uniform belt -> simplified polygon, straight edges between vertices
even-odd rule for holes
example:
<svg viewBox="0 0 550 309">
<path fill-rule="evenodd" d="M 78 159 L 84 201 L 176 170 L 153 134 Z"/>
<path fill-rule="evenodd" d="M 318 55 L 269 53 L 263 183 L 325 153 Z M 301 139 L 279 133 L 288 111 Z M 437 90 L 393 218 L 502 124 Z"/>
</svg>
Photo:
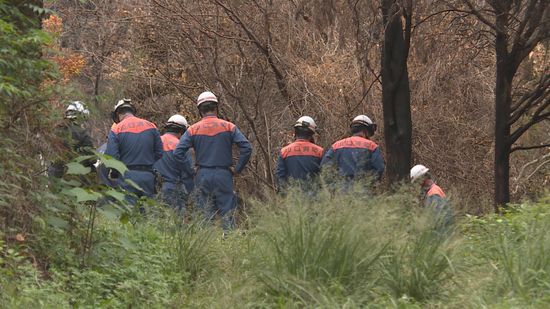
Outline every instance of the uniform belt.
<svg viewBox="0 0 550 309">
<path fill-rule="evenodd" d="M 226 170 L 230 170 L 230 167 L 220 166 L 200 166 L 199 164 L 198 168 L 201 169 L 215 169 Z"/>
<path fill-rule="evenodd" d="M 142 171 L 153 172 L 152 165 L 130 165 L 128 166 L 127 166 L 129 170 L 140 171 Z"/>
</svg>

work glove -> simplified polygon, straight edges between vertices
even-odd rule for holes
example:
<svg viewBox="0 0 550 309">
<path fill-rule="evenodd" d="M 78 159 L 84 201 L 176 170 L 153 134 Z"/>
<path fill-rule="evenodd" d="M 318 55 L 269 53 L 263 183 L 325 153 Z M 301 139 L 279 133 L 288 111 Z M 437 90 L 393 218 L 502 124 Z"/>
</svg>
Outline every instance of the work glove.
<svg viewBox="0 0 550 309">
<path fill-rule="evenodd" d="M 120 178 L 121 175 L 120 174 L 116 169 L 109 169 L 108 175 L 108 179 L 112 181 L 112 180 L 116 180 L 116 179 Z"/>
</svg>

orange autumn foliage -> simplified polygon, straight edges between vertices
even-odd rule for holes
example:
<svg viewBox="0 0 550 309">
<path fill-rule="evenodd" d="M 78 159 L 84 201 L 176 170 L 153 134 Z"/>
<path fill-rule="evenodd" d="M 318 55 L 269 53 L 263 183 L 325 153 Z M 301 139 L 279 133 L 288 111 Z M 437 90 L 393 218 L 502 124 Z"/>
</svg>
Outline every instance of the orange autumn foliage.
<svg viewBox="0 0 550 309">
<path fill-rule="evenodd" d="M 58 38 L 59 38 L 63 30 L 63 21 L 61 17 L 53 14 L 43 21 L 43 29 L 55 38 L 54 41 L 50 47 L 54 55 L 48 57 L 50 60 L 57 64 L 61 75 L 61 82 L 64 83 L 68 82 L 71 78 L 81 73 L 86 65 L 86 61 L 84 57 L 78 53 L 65 51 L 61 46 Z"/>
</svg>

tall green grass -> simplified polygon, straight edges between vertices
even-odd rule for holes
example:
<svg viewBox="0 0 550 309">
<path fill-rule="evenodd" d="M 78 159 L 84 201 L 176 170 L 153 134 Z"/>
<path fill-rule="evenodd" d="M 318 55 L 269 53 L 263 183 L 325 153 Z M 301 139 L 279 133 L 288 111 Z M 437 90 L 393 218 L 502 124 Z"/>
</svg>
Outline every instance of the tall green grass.
<svg viewBox="0 0 550 309">
<path fill-rule="evenodd" d="M 100 215 L 94 246 L 88 263 L 83 266 L 70 262 L 76 254 L 62 237 L 70 237 L 51 228 L 44 234 L 42 248 L 51 243 L 58 252 L 47 268 L 36 267 L 24 246 L 14 247 L 8 243 L 0 243 L 0 307 L 144 307 L 243 308 L 391 308 L 499 308 L 548 307 L 550 300 L 550 212 L 548 199 L 515 207 L 503 216 L 467 217 L 456 221 L 456 229 L 442 232 L 432 214 L 419 208 L 414 195 L 403 189 L 394 194 L 371 196 L 362 191 L 343 194 L 323 189 L 316 195 L 291 192 L 284 197 L 274 196 L 267 202 L 252 202 L 245 229 L 235 231 L 223 240 L 220 228 L 174 218 L 168 211 L 157 208 L 154 216 L 141 219 L 132 224 L 120 224 Z"/>
<path fill-rule="evenodd" d="M 505 215 L 473 219 L 465 224 L 469 247 L 464 250 L 471 255 L 470 260 L 473 261 L 474 271 L 479 270 L 483 274 L 484 286 L 474 293 L 484 302 L 502 302 L 511 306 L 520 304 L 532 306 L 547 306 L 550 302 L 550 199 L 546 198 L 535 204 L 521 205 L 512 207 Z"/>
<path fill-rule="evenodd" d="M 364 306 L 381 296 L 388 296 L 397 299 L 405 295 L 420 302 L 438 295 L 443 284 L 452 284 L 453 266 L 450 260 L 452 253 L 451 236 L 441 234 L 436 231 L 428 213 L 413 210 L 414 203 L 408 194 L 400 193 L 396 195 L 375 197 L 354 192 L 335 195 L 327 191 L 323 191 L 311 199 L 297 192 L 293 192 L 259 214 L 257 226 L 253 231 L 255 245 L 253 250 L 249 253 L 256 262 L 256 278 L 264 285 L 266 293 L 275 300 L 294 301 L 301 305 L 310 304 L 325 305 L 350 301 L 355 305 Z"/>
</svg>

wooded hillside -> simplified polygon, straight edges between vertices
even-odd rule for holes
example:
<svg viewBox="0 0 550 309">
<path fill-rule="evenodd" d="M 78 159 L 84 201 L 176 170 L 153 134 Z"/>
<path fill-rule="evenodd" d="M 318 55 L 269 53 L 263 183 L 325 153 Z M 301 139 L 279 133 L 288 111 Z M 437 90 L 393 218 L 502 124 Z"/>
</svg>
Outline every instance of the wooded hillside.
<svg viewBox="0 0 550 309">
<path fill-rule="evenodd" d="M 57 1 L 50 5 L 58 14 L 62 27 L 60 45 L 63 51 L 86 61 L 79 74 L 71 75 L 71 80 L 97 108 L 93 128 L 98 144 L 110 127 L 109 110 L 117 98 L 128 96 L 139 104 L 140 115 L 161 124 L 173 113 L 180 112 L 194 121 L 199 119 L 193 102 L 202 90 L 211 90 L 221 96 L 223 116 L 239 125 L 255 145 L 254 158 L 240 188 L 253 188 L 258 195 L 256 182 L 273 188 L 273 172 L 277 151 L 292 138 L 290 125 L 301 115 L 312 115 L 322 129 L 318 141 L 324 148 L 347 133 L 348 123 L 357 114 L 364 113 L 376 120 L 380 129 L 375 139 L 387 153 L 397 146 L 386 147 L 385 131 L 392 120 L 384 119 L 381 56 L 387 34 L 380 3 L 376 1 L 219 1 L 126 0 L 122 1 Z M 494 192 L 496 52 L 495 39 L 500 26 L 510 40 L 509 45 L 526 40 L 539 43 L 527 47 L 512 81 L 512 105 L 517 106 L 510 119 L 512 131 L 534 120 L 535 124 L 517 136 L 510 159 L 510 190 L 513 201 L 526 195 L 533 196 L 549 183 L 548 147 L 542 147 L 550 142 L 548 68 L 548 6 L 544 1 L 502 1 L 474 4 L 467 0 L 423 1 L 382 1 L 397 15 L 406 45 L 412 125 L 412 162 L 404 164 L 421 163 L 431 167 L 441 184 L 456 189 L 456 194 L 476 200 L 492 198 Z M 510 24 L 497 26 L 495 7 L 499 8 L 509 2 Z M 390 172 L 397 161 L 386 155 Z M 533 7 L 540 9 L 535 17 Z"/>
</svg>

